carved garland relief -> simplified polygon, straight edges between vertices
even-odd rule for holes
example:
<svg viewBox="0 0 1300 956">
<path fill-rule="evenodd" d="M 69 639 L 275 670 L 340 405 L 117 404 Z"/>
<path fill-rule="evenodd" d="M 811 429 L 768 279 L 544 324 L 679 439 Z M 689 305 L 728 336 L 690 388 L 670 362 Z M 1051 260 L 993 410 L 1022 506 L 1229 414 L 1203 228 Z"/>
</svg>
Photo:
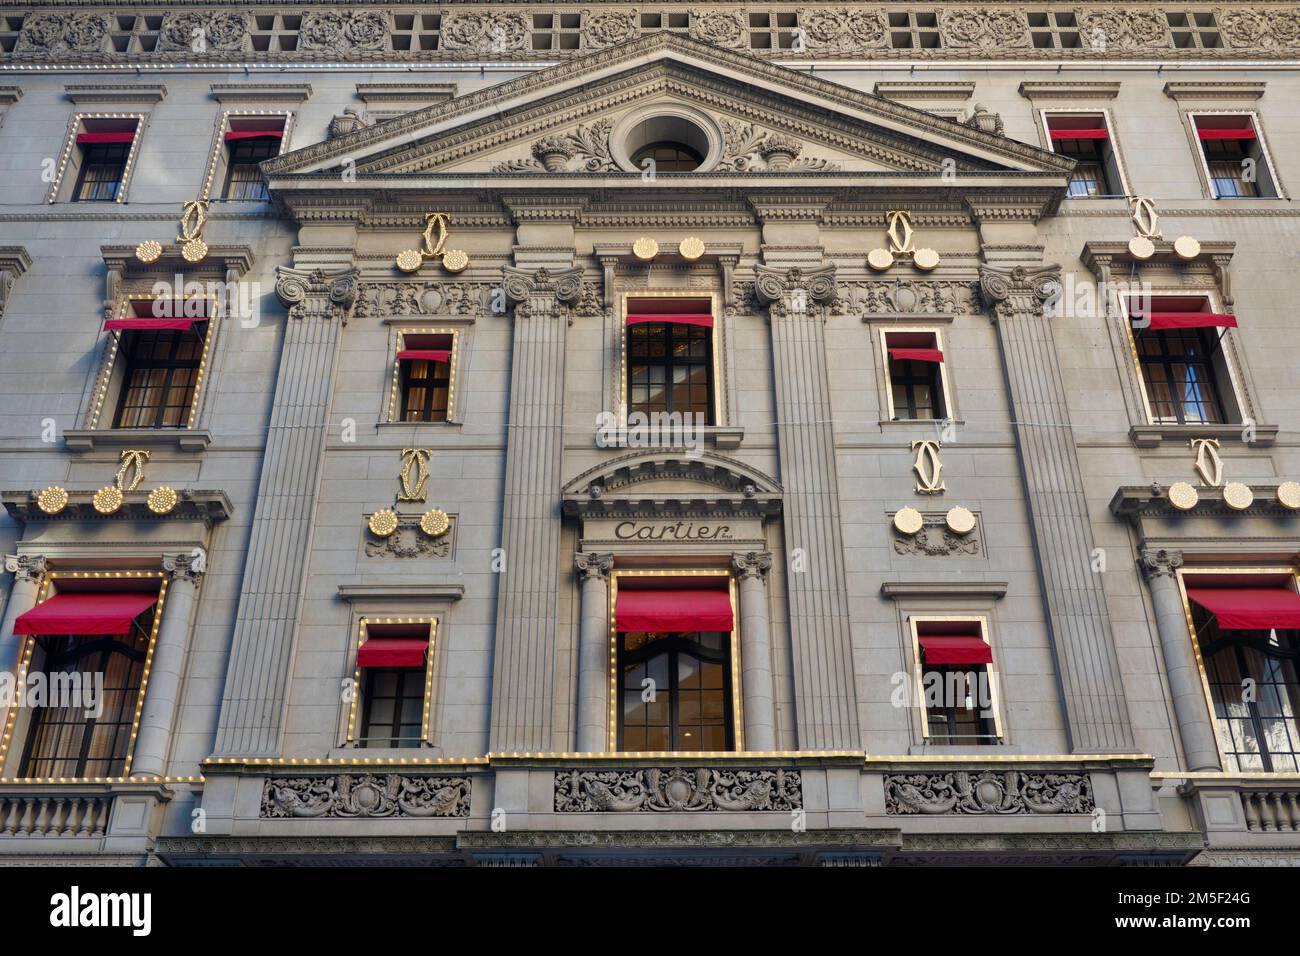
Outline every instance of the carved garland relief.
<svg viewBox="0 0 1300 956">
<path fill-rule="evenodd" d="M 801 776 L 798 770 L 698 769 L 654 769 L 639 770 L 565 771 L 555 773 L 554 790 L 555 811 L 563 813 L 600 812 L 636 812 L 789 811 L 803 808 Z"/>
<path fill-rule="evenodd" d="M 264 784 L 259 816 L 263 818 L 314 818 L 465 817 L 469 815 L 471 783 L 469 777 L 452 777 L 385 774 L 340 775 L 314 777 L 296 776 L 267 779 Z"/>
<path fill-rule="evenodd" d="M 977 772 L 958 771 L 941 773 L 891 774 L 885 776 L 886 813 L 892 815 L 931 814 L 1003 815 L 1012 814 L 1087 814 L 1096 809 L 1090 781 L 1086 774 L 989 770 Z"/>
</svg>

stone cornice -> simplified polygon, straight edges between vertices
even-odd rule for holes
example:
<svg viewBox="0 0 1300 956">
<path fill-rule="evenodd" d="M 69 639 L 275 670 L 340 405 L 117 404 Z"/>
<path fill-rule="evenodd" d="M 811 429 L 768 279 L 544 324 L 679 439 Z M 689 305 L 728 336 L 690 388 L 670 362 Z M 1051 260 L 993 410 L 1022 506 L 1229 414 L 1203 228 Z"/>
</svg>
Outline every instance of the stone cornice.
<svg viewBox="0 0 1300 956">
<path fill-rule="evenodd" d="M 94 84 L 69 84 L 64 87 L 66 98 L 77 105 L 131 104 L 136 105 L 144 104 L 149 105 L 155 104 L 166 98 L 167 88 L 160 84 L 120 83 L 96 83 Z"/>
<path fill-rule="evenodd" d="M 310 84 L 270 83 L 215 83 L 210 86 L 210 96 L 221 103 L 290 102 L 303 102 L 311 96 L 312 88 Z"/>
<path fill-rule="evenodd" d="M 1257 100 L 1264 95 L 1266 86 L 1265 82 L 1208 82 L 1178 82 L 1172 81 L 1166 83 L 1163 90 L 1165 95 L 1177 101 L 1188 100 L 1221 100 L 1234 101 Z"/>
<path fill-rule="evenodd" d="M 125 500 L 119 510 L 108 516 L 97 511 L 92 504 L 93 491 L 68 491 L 69 501 L 63 510 L 53 515 L 47 514 L 38 507 L 36 491 L 5 491 L 0 494 L 0 500 L 11 518 L 20 523 L 80 521 L 110 522 L 115 521 L 144 522 L 200 520 L 209 526 L 228 519 L 234 509 L 225 491 L 215 490 L 178 489 L 179 501 L 175 508 L 166 515 L 155 514 L 147 505 L 148 494 L 144 490 L 124 494 Z"/>
<path fill-rule="evenodd" d="M 948 81 L 878 81 L 873 88 L 876 95 L 895 100 L 943 100 L 968 99 L 973 95 L 976 85 L 973 81 L 966 82 Z"/>
<path fill-rule="evenodd" d="M 1065 80 L 1061 81 L 1023 81 L 1019 86 L 1020 94 L 1029 99 L 1058 99 L 1073 100 L 1107 98 L 1112 99 L 1118 95 L 1121 86 L 1120 82 Z"/>
</svg>

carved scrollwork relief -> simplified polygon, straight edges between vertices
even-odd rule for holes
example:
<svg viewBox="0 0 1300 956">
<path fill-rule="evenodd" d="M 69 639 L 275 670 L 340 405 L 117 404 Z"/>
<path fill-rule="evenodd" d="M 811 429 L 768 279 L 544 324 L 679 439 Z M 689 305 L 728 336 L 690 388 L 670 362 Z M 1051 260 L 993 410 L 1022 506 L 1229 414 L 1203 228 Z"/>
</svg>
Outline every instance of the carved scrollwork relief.
<svg viewBox="0 0 1300 956">
<path fill-rule="evenodd" d="M 963 535 L 956 534 L 947 527 L 944 513 L 922 514 L 923 524 L 920 530 L 911 535 L 904 535 L 895 530 L 891 533 L 894 552 L 899 555 L 910 556 L 979 556 L 984 553 L 981 529 L 977 526 L 976 530 Z"/>
<path fill-rule="evenodd" d="M 28 18 L 24 23 L 24 28 L 16 48 L 18 53 L 35 53 L 54 54 L 67 52 L 88 53 L 102 52 L 108 32 L 108 18 L 106 14 L 92 13 L 77 13 L 73 14 L 48 14 Z"/>
<path fill-rule="evenodd" d="M 446 16 L 442 22 L 441 39 L 447 49 L 468 51 L 480 53 L 501 53 L 525 49 L 528 39 L 528 19 L 523 13 L 489 12 L 458 12 Z"/>
<path fill-rule="evenodd" d="M 840 284 L 835 308 L 836 314 L 900 313 L 911 314 L 968 314 L 974 311 L 974 288 L 971 282 L 939 280 L 909 281 L 851 281 Z"/>
<path fill-rule="evenodd" d="M 1094 51 L 1127 50 L 1170 46 L 1164 16 L 1161 12 L 1130 9 L 1093 9 L 1084 11 L 1080 17 L 1082 43 Z"/>
<path fill-rule="evenodd" d="M 288 309 L 290 320 L 322 319 L 346 321 L 356 301 L 358 286 L 358 270 L 348 269 L 328 273 L 318 269 L 309 272 L 284 266 L 277 268 L 276 293 L 280 300 Z"/>
<path fill-rule="evenodd" d="M 723 47 L 734 48 L 744 46 L 748 37 L 743 11 L 712 11 L 692 15 L 689 30 L 690 38 Z"/>
<path fill-rule="evenodd" d="M 840 165 L 824 159 L 800 157 L 803 147 L 802 143 L 790 136 L 762 130 L 751 125 L 723 118 L 718 121 L 724 133 L 723 153 L 716 170 L 739 171 L 765 169 L 777 171 L 793 170 L 816 171 L 835 171 L 841 169 Z"/>
<path fill-rule="evenodd" d="M 306 14 L 303 18 L 299 43 L 304 50 L 337 52 L 381 50 L 387 48 L 388 26 L 383 14 L 373 11 L 331 11 Z"/>
<path fill-rule="evenodd" d="M 885 776 L 886 813 L 893 815 L 930 814 L 1002 815 L 1017 814 L 1089 814 L 1095 809 L 1091 783 L 1087 774 L 988 770 L 984 771 L 957 771 L 942 773 L 891 774 Z"/>
<path fill-rule="evenodd" d="M 587 172 L 613 171 L 618 168 L 610 154 L 610 134 L 614 124 L 613 119 L 603 118 L 592 123 L 580 125 L 570 132 L 543 137 L 531 146 L 531 157 L 506 161 L 493 166 L 492 172 L 533 171 L 561 172 L 569 170 L 576 160 L 576 169 Z"/>
<path fill-rule="evenodd" d="M 464 817 L 469 815 L 471 784 L 469 777 L 380 774 L 341 774 L 328 776 L 296 776 L 266 779 L 264 785 L 259 817 L 273 819 L 302 818 Z"/>
<path fill-rule="evenodd" d="M 584 21 L 584 47 L 589 50 L 601 49 L 623 43 L 635 38 L 638 33 L 635 11 L 611 11 L 596 13 L 587 17 Z"/>
<path fill-rule="evenodd" d="M 940 30 L 948 45 L 956 47 L 971 47 L 989 50 L 1023 47 L 1030 45 L 1027 20 L 1022 12 L 1003 9 L 976 8 L 978 9 L 946 10 L 940 15 Z"/>
<path fill-rule="evenodd" d="M 388 315 L 397 316 L 457 316 L 478 317 L 490 315 L 494 285 L 482 282 L 427 280 L 403 281 L 361 282 L 354 314 L 357 319 Z"/>
<path fill-rule="evenodd" d="M 994 310 L 999 316 L 1021 314 L 1042 314 L 1047 305 L 1061 295 L 1060 266 L 1052 266 L 1030 268 L 1019 266 L 1004 270 L 981 266 L 979 288 L 981 296 L 986 306 Z"/>
<path fill-rule="evenodd" d="M 248 35 L 248 22 L 244 14 L 228 11 L 211 13 L 197 12 L 168 13 L 164 18 L 160 34 L 160 45 L 163 50 L 201 53 L 212 51 L 237 51 L 243 48 L 245 39 Z"/>
<path fill-rule="evenodd" d="M 564 771 L 555 773 L 555 811 L 563 813 L 600 812 L 636 812 L 789 811 L 803 808 L 801 776 L 798 770 L 698 769 L 653 769 L 644 770 Z"/>
<path fill-rule="evenodd" d="M 754 292 L 760 301 L 768 304 L 774 315 L 795 314 L 814 311 L 814 305 L 823 309 L 830 307 L 836 299 L 837 287 L 834 263 L 811 270 L 799 268 L 780 269 L 764 266 L 755 266 Z"/>
<path fill-rule="evenodd" d="M 841 7 L 837 8 L 801 8 L 798 12 L 798 19 L 805 32 L 805 42 L 809 51 L 817 53 L 856 53 L 866 49 L 883 47 L 887 40 L 886 24 L 882 12 Z"/>
</svg>

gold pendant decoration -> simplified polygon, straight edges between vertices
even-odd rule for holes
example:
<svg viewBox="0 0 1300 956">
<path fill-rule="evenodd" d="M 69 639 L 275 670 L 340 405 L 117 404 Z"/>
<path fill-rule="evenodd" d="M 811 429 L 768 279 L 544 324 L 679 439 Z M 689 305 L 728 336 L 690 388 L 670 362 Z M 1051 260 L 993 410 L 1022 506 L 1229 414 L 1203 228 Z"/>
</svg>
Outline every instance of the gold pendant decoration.
<svg viewBox="0 0 1300 956">
<path fill-rule="evenodd" d="M 1276 492 L 1278 502 L 1284 507 L 1293 510 L 1300 509 L 1300 483 L 1293 481 L 1286 481 L 1279 485 Z"/>
<path fill-rule="evenodd" d="M 632 247 L 633 253 L 637 258 L 643 261 L 653 260 L 659 251 L 659 245 L 655 239 L 648 237 L 640 237 L 634 242 Z"/>
<path fill-rule="evenodd" d="M 66 490 L 59 486 L 50 486 L 41 491 L 37 497 L 37 504 L 41 511 L 48 515 L 54 515 L 60 513 L 68 504 L 69 496 Z"/>
<path fill-rule="evenodd" d="M 1195 488 L 1188 482 L 1180 481 L 1172 484 L 1168 490 L 1168 498 L 1173 507 L 1181 511 L 1187 511 L 1195 508 L 1199 501 L 1199 495 Z"/>
<path fill-rule="evenodd" d="M 915 267 L 922 271 L 931 271 L 939 265 L 940 257 L 935 250 L 928 248 L 916 248 L 914 240 L 914 232 L 910 219 L 910 213 L 903 210 L 887 211 L 888 226 L 886 230 L 887 248 L 871 249 L 867 257 L 867 263 L 873 270 L 884 271 L 891 267 L 898 257 L 910 257 Z"/>
<path fill-rule="evenodd" d="M 446 534 L 450 527 L 450 519 L 446 512 L 439 509 L 433 509 L 424 513 L 421 517 L 419 525 L 422 532 L 431 538 L 436 538 Z"/>
<path fill-rule="evenodd" d="M 916 493 L 932 495 L 941 493 L 947 489 L 941 478 L 942 464 L 939 456 L 940 442 L 932 439 L 913 440 L 910 447 L 915 453 L 913 469 L 917 476 Z"/>
<path fill-rule="evenodd" d="M 113 484 L 100 489 L 92 496 L 92 505 L 98 513 L 106 515 L 114 514 L 120 509 L 124 501 L 124 497 L 121 489 Z"/>
<path fill-rule="evenodd" d="M 706 248 L 704 242 L 697 237 L 688 237 L 681 240 L 679 244 L 679 254 L 685 259 L 693 261 L 699 259 L 705 252 Z"/>
<path fill-rule="evenodd" d="M 1228 482 L 1223 489 L 1223 500 L 1229 508 L 1239 511 L 1248 508 L 1252 505 L 1254 498 L 1253 492 L 1246 484 L 1239 482 Z"/>
<path fill-rule="evenodd" d="M 155 240 L 145 240 L 137 245 L 135 252 L 136 258 L 142 263 L 147 264 L 151 264 L 155 262 L 161 257 L 163 250 L 162 244 Z"/>
<path fill-rule="evenodd" d="M 392 509 L 381 509 L 374 512 L 369 518 L 368 525 L 370 532 L 376 536 L 382 538 L 390 537 L 398 528 L 398 516 Z"/>
<path fill-rule="evenodd" d="M 179 500 L 178 492 L 167 486 L 159 486 L 151 491 L 147 498 L 147 505 L 150 511 L 159 515 L 165 515 L 174 510 Z"/>
<path fill-rule="evenodd" d="M 125 492 L 135 491 L 144 479 L 145 475 L 144 465 L 148 462 L 151 456 L 151 451 L 139 449 L 129 449 L 121 452 L 120 459 L 121 463 L 115 477 L 115 482 L 118 488 Z M 131 480 L 127 483 L 126 476 L 131 473 Z"/>
<path fill-rule="evenodd" d="M 974 530 L 976 522 L 973 513 L 967 508 L 960 506 L 955 506 L 946 513 L 945 520 L 948 529 L 959 536 L 964 536 Z"/>
<path fill-rule="evenodd" d="M 1215 488 L 1223 483 L 1223 464 L 1219 454 L 1219 440 L 1207 438 L 1190 439 L 1190 447 L 1196 452 L 1194 467 L 1205 485 Z"/>
<path fill-rule="evenodd" d="M 427 498 L 426 485 L 429 477 L 428 464 L 432 453 L 432 449 L 412 448 L 405 448 L 401 450 L 402 467 L 399 473 L 401 492 L 398 497 L 398 501 L 409 502 L 424 502 Z"/>
<path fill-rule="evenodd" d="M 446 250 L 445 245 L 449 235 L 450 217 L 442 212 L 426 214 L 425 225 L 422 235 L 422 247 L 418 249 L 404 250 L 398 254 L 395 261 L 398 269 L 404 272 L 411 273 L 418 272 L 426 259 L 439 259 L 447 272 L 458 273 L 468 267 L 470 260 L 468 254 L 461 250 Z"/>
<path fill-rule="evenodd" d="M 904 507 L 893 515 L 893 525 L 899 533 L 910 536 L 920 531 L 924 523 L 923 517 L 919 511 L 910 507 Z"/>
</svg>

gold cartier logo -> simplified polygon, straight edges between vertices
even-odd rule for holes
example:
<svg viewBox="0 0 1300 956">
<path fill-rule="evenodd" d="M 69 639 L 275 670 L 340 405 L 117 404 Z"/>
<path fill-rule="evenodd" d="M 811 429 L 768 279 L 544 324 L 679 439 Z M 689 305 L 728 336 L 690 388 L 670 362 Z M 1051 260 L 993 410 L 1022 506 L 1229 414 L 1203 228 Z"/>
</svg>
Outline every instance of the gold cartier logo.
<svg viewBox="0 0 1300 956">
<path fill-rule="evenodd" d="M 1194 467 L 1205 485 L 1213 487 L 1219 486 L 1223 480 L 1223 464 L 1219 454 L 1219 439 L 1197 438 L 1190 440 L 1190 445 L 1195 452 Z"/>
<path fill-rule="evenodd" d="M 428 463 L 431 457 L 431 449 L 415 448 L 404 448 L 401 453 L 403 463 L 399 475 L 401 490 L 398 500 L 408 502 L 423 502 L 427 500 Z"/>
<path fill-rule="evenodd" d="M 888 269 L 894 264 L 896 257 L 911 257 L 914 266 L 923 271 L 930 271 L 939 265 L 939 255 L 931 248 L 916 248 L 914 242 L 914 232 L 910 219 L 910 213 L 903 210 L 887 211 L 887 225 L 886 236 L 889 248 L 877 248 L 870 251 L 867 258 L 868 264 L 873 270 L 882 271 Z"/>
<path fill-rule="evenodd" d="M 463 271 L 469 265 L 469 257 L 464 251 L 444 249 L 449 234 L 450 218 L 447 214 L 440 212 L 427 214 L 422 237 L 422 248 L 417 250 L 403 250 L 396 258 L 396 267 L 402 271 L 410 273 L 418 271 L 426 259 L 440 259 L 444 268 L 448 271 L 455 273 Z"/>
<path fill-rule="evenodd" d="M 940 443 L 932 438 L 923 440 L 914 440 L 910 445 L 915 454 L 913 469 L 917 477 L 916 492 L 923 494 L 939 494 L 946 490 L 945 485 L 941 478 L 942 465 L 939 454 Z"/>
<path fill-rule="evenodd" d="M 151 452 L 147 450 L 135 449 L 129 449 L 121 452 L 119 469 L 116 474 L 115 481 L 118 488 L 127 492 L 136 490 L 145 477 L 145 465 L 151 457 Z M 128 473 L 131 477 L 128 483 L 127 479 Z"/>
</svg>

